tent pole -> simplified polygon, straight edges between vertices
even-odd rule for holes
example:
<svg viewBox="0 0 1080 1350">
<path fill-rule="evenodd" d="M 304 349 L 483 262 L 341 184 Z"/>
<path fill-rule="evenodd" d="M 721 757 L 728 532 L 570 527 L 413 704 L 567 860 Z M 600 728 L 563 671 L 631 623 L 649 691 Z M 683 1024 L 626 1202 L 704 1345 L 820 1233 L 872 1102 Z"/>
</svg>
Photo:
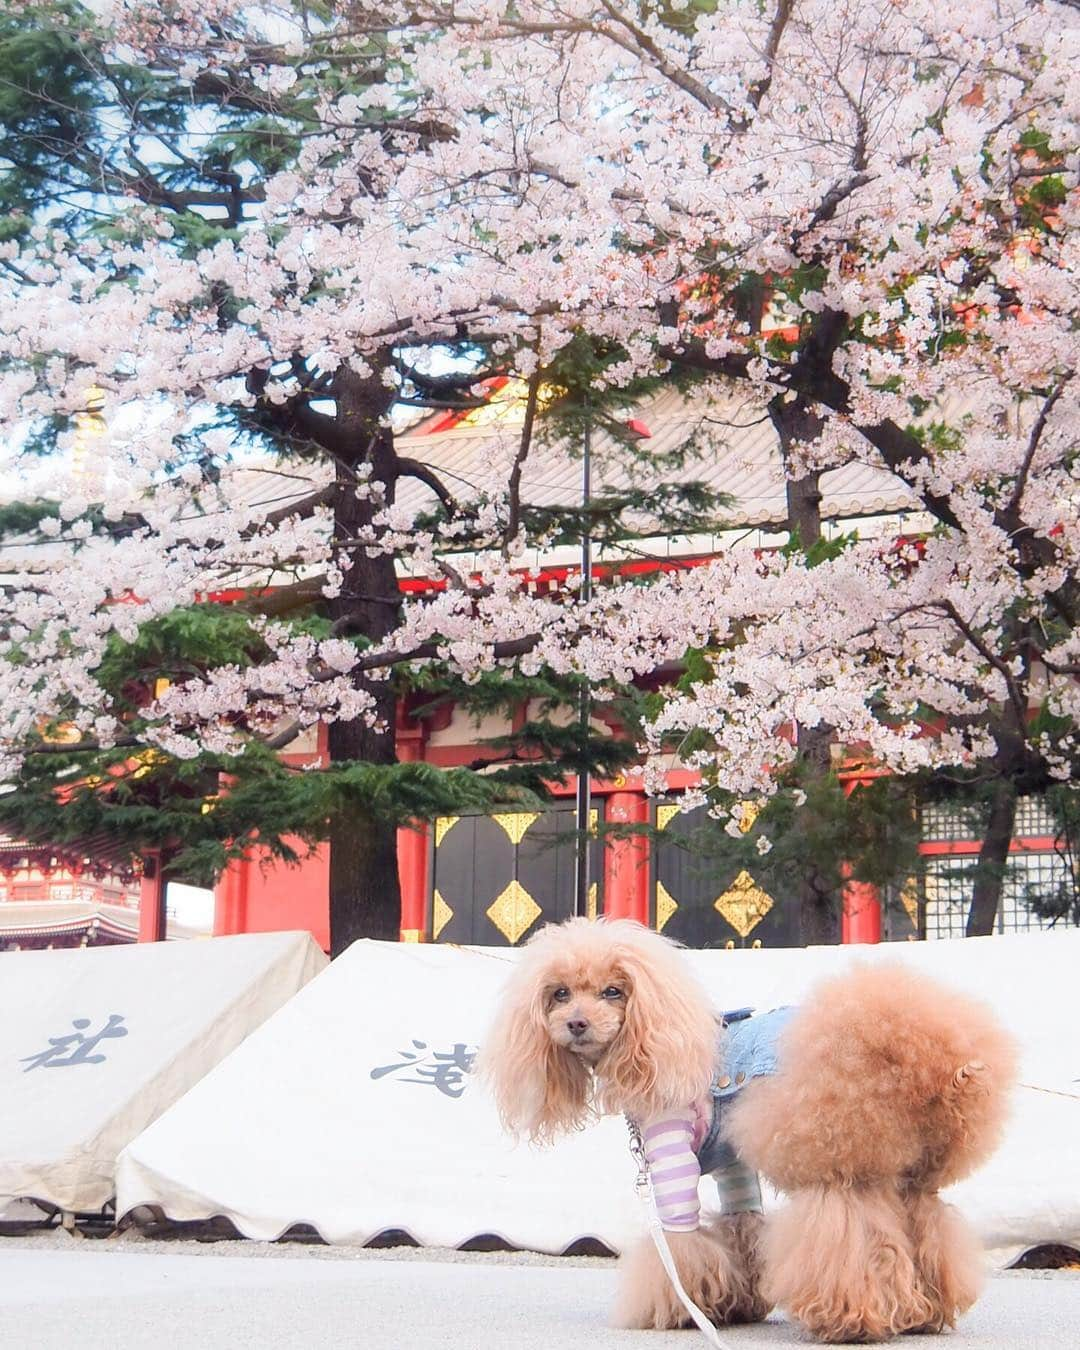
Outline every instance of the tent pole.
<svg viewBox="0 0 1080 1350">
<path fill-rule="evenodd" d="M 591 780 L 588 771 L 583 769 L 578 773 L 576 793 L 576 867 L 574 897 L 574 915 L 581 916 L 587 914 L 590 883 L 590 852 L 589 843 Z M 589 395 L 586 391 L 584 404 L 585 410 L 582 462 L 582 496 L 581 573 L 580 602 L 587 605 L 592 595 L 592 540 L 587 511 L 591 497 L 591 435 L 592 423 Z M 590 691 L 587 682 L 581 692 L 579 712 L 583 745 L 589 734 L 591 703 Z"/>
</svg>

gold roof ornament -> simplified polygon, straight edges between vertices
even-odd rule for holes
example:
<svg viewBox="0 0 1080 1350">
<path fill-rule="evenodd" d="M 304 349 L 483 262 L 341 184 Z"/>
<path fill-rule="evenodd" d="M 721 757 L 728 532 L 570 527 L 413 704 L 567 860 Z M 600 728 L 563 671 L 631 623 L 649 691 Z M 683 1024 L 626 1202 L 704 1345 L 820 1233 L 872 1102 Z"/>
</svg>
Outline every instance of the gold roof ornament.
<svg viewBox="0 0 1080 1350">
<path fill-rule="evenodd" d="M 919 901 L 918 880 L 914 875 L 907 878 L 899 893 L 899 899 L 913 926 L 918 930 L 919 920 Z"/>
<path fill-rule="evenodd" d="M 671 820 L 680 814 L 680 810 L 679 805 L 667 804 L 656 807 L 656 826 L 657 830 L 661 831 L 666 829 Z"/>
<path fill-rule="evenodd" d="M 737 814 L 739 828 L 741 833 L 745 834 L 749 833 L 755 823 L 763 808 L 762 802 L 746 799 L 738 803 L 735 809 Z"/>
</svg>

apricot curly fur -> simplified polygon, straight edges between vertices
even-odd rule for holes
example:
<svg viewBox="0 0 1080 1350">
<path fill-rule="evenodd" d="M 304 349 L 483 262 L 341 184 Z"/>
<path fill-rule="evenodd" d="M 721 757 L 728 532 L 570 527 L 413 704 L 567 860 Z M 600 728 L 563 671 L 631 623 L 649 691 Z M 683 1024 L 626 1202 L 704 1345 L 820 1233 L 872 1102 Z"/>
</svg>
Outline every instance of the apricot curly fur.
<svg viewBox="0 0 1080 1350">
<path fill-rule="evenodd" d="M 936 1193 L 984 1162 L 1001 1136 L 1016 1050 L 986 1007 L 901 967 L 873 966 L 824 982 L 797 1011 L 781 1034 L 777 1072 L 748 1084 L 728 1109 L 723 1130 L 741 1158 L 787 1195 L 786 1205 L 766 1220 L 756 1213 L 730 1217 L 692 1232 L 668 1235 L 684 1285 L 719 1325 L 760 1319 L 776 1303 L 822 1342 L 877 1341 L 908 1331 L 936 1332 L 952 1325 L 976 1298 L 981 1274 L 978 1246 L 961 1218 Z M 631 921 L 573 921 L 543 929 L 524 949 L 505 989 L 481 1064 L 507 1127 L 542 1142 L 579 1127 L 592 1115 L 621 1112 L 642 1120 L 699 1099 L 709 1086 L 717 1056 L 717 1027 L 708 998 L 687 969 L 675 944 Z M 689 1324 L 650 1242 L 625 1257 L 616 1321 L 624 1327 L 670 1328 Z"/>
<path fill-rule="evenodd" d="M 977 1244 L 961 1217 L 938 1199 L 937 1188 L 964 1177 L 987 1158 L 999 1141 L 1016 1064 L 1015 1047 L 983 1005 L 902 968 L 872 967 L 828 981 L 806 1002 L 782 1033 L 777 1073 L 749 1084 L 732 1109 L 724 1131 L 741 1157 L 789 1196 L 787 1207 L 771 1218 L 765 1242 L 763 1291 L 822 1341 L 882 1340 L 904 1331 L 937 1331 L 952 1325 L 977 1297 L 981 1269 Z"/>
<path fill-rule="evenodd" d="M 542 928 L 524 947 L 497 1006 L 488 1044 L 478 1057 L 477 1068 L 491 1086 L 504 1125 L 541 1143 L 580 1126 L 593 1114 L 629 1113 L 642 1118 L 695 1099 L 708 1090 L 716 1059 L 717 1022 L 707 997 L 684 967 L 677 946 L 631 920 L 591 920 L 580 918 Z M 601 1058 L 591 1067 L 551 1039 L 547 998 L 555 986 L 598 990 L 614 982 L 625 983 L 627 990 L 622 1027 Z"/>
<path fill-rule="evenodd" d="M 738 1098 L 724 1129 L 740 1156 L 784 1192 L 825 1182 L 841 1185 L 906 1178 L 928 1191 L 951 1183 L 968 1174 L 992 1152 L 1001 1135 L 1016 1062 L 1015 1047 L 983 1005 L 904 968 L 867 967 L 822 983 L 781 1033 L 778 1072 L 750 1084 Z"/>
<path fill-rule="evenodd" d="M 718 1218 L 690 1233 L 668 1233 L 668 1241 L 684 1290 L 718 1327 L 763 1320 L 771 1309 L 760 1289 L 760 1260 L 758 1252 L 764 1218 L 758 1213 Z M 613 1325 L 626 1329 L 674 1329 L 694 1324 L 678 1298 L 651 1239 L 640 1241 L 620 1262 L 620 1283 L 612 1318 Z"/>
</svg>

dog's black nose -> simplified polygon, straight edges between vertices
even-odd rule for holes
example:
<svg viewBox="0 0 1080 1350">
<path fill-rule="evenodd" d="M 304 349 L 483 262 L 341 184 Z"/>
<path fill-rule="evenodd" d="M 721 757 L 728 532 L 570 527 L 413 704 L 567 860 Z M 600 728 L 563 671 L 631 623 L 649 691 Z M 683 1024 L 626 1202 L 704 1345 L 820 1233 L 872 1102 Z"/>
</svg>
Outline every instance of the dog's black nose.
<svg viewBox="0 0 1080 1350">
<path fill-rule="evenodd" d="M 588 1030 L 589 1024 L 585 1019 L 576 1019 L 574 1020 L 569 1020 L 566 1024 L 569 1031 L 575 1038 L 579 1038 Z"/>
</svg>

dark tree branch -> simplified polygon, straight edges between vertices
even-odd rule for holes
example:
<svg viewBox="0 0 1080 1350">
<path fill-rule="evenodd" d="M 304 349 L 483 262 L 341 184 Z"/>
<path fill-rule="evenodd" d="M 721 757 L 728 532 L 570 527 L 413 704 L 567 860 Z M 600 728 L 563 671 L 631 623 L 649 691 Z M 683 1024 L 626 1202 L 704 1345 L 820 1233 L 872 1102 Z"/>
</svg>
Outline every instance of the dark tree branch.
<svg viewBox="0 0 1080 1350">
<path fill-rule="evenodd" d="M 508 487 L 509 497 L 508 519 L 504 539 L 503 555 L 507 556 L 509 546 L 518 533 L 521 519 L 520 486 L 523 465 L 530 451 L 533 430 L 537 409 L 539 388 L 541 380 L 541 370 L 538 359 L 537 367 L 530 377 L 523 424 L 519 447 L 511 470 Z"/>
<path fill-rule="evenodd" d="M 1061 377 L 1057 384 L 1044 402 L 1030 434 L 1024 458 L 1017 476 L 1016 484 L 1004 511 L 1005 517 L 1011 517 L 1018 512 L 1033 459 L 1050 415 L 1054 407 L 1074 372 L 1070 371 Z"/>
<path fill-rule="evenodd" d="M 758 111 L 771 86 L 775 62 L 784 31 L 789 21 L 794 5 L 794 0 L 779 0 L 763 55 L 766 63 L 766 75 L 751 88 L 750 103 L 754 110 Z"/>
<path fill-rule="evenodd" d="M 443 482 L 428 465 L 412 458 L 398 456 L 397 461 L 398 475 L 402 477 L 411 477 L 423 483 L 433 491 L 440 500 L 448 515 L 452 517 L 458 513 L 459 508 L 456 500 Z"/>
<path fill-rule="evenodd" d="M 241 601 L 237 602 L 240 606 L 271 617 L 286 614 L 315 603 L 323 599 L 323 592 L 327 579 L 324 573 L 314 577 L 306 578 L 291 584 L 248 595 Z"/>
<path fill-rule="evenodd" d="M 633 41 L 628 41 L 609 29 L 605 30 L 608 39 L 635 55 L 646 54 L 652 61 L 656 69 L 669 81 L 711 112 L 731 116 L 734 110 L 729 103 L 695 78 L 687 71 L 672 64 L 656 42 L 644 31 L 618 10 L 612 0 L 601 0 L 602 6 L 614 23 L 625 29 Z"/>
<path fill-rule="evenodd" d="M 275 751 L 282 749 L 294 740 L 306 729 L 304 724 L 297 721 L 292 721 L 279 731 L 263 739 L 263 743 L 267 748 Z"/>
<path fill-rule="evenodd" d="M 504 368 L 490 368 L 480 371 L 459 372 L 441 375 L 433 375 L 417 370 L 402 359 L 398 357 L 393 363 L 401 376 L 423 394 L 442 395 L 450 393 L 467 392 L 475 385 L 507 373 Z"/>
<path fill-rule="evenodd" d="M 867 172 L 857 172 L 843 182 L 835 184 L 826 194 L 805 226 L 792 233 L 792 247 L 796 250 L 804 238 L 820 225 L 833 219 L 840 205 L 856 191 L 873 180 L 873 175 Z"/>
<path fill-rule="evenodd" d="M 269 512 L 262 520 L 245 531 L 241 537 L 250 537 L 266 526 L 274 526 L 293 517 L 308 518 L 320 507 L 331 503 L 335 494 L 335 486 L 331 484 L 311 494 Z"/>
<path fill-rule="evenodd" d="M 991 649 L 960 614 L 951 601 L 942 601 L 933 606 L 946 615 L 985 661 L 1001 675 L 1006 684 L 1017 729 L 1022 733 L 1027 717 L 1027 702 L 1018 685 L 1015 676 L 1008 663 Z"/>
<path fill-rule="evenodd" d="M 117 737 L 108 747 L 97 741 L 83 741 L 71 743 L 47 742 L 27 748 L 25 754 L 33 757 L 84 753 L 116 748 L 131 748 L 147 745 L 145 740 L 132 736 Z"/>
<path fill-rule="evenodd" d="M 416 397 L 400 396 L 396 401 L 404 406 L 415 407 L 435 411 L 440 410 L 466 412 L 487 406 L 487 400 L 480 397 L 467 398 L 463 397 L 457 399 L 441 398 L 425 395 L 420 395 Z"/>
</svg>

